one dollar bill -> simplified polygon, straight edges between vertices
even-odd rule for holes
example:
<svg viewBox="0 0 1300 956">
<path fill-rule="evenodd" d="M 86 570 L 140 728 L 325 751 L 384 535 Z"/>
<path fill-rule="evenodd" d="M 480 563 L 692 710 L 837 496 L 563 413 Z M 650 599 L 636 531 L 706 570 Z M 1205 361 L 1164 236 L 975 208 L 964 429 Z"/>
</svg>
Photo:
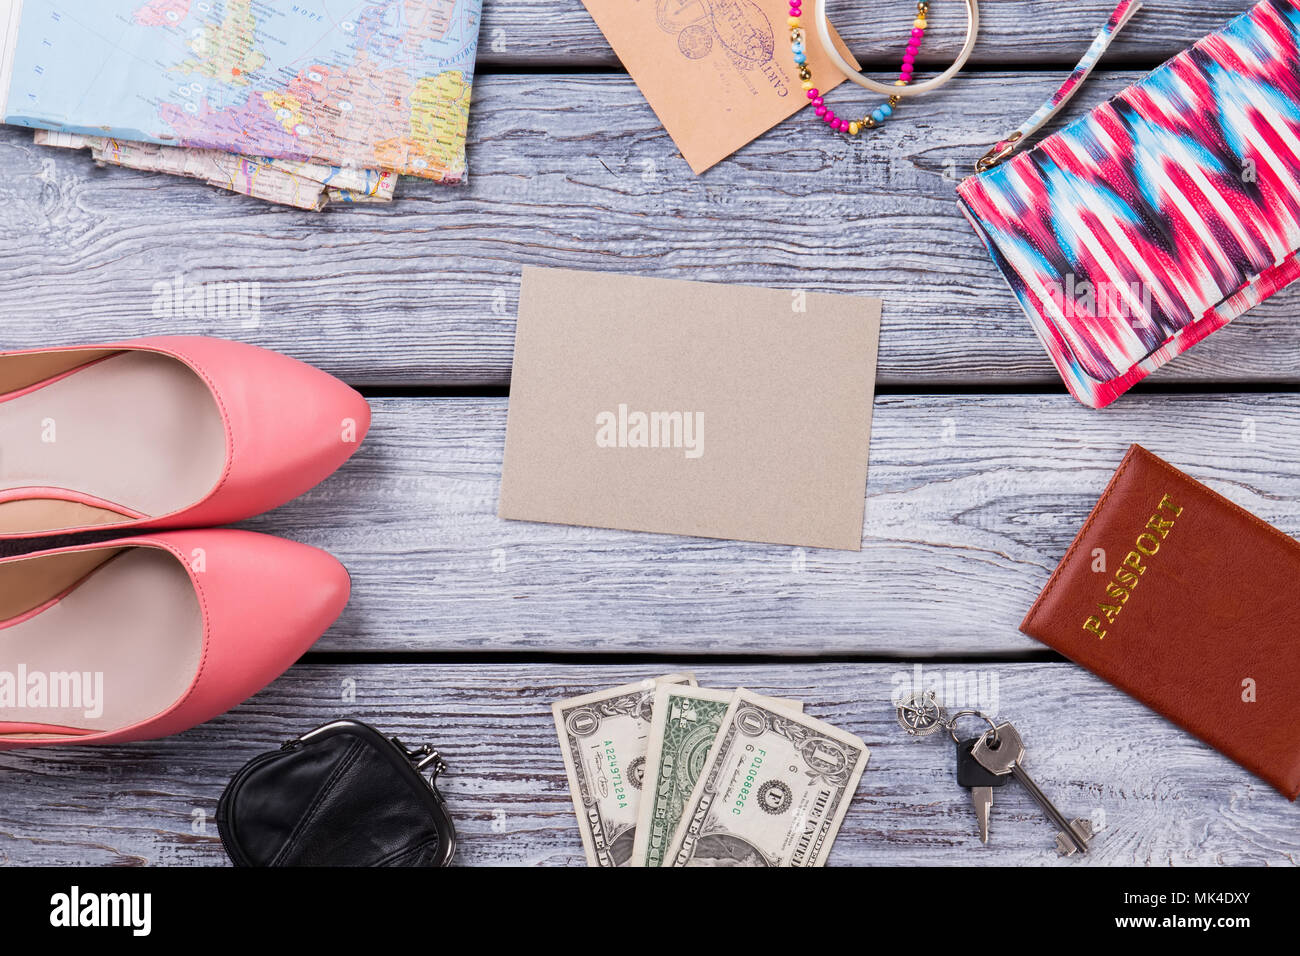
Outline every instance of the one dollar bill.
<svg viewBox="0 0 1300 956">
<path fill-rule="evenodd" d="M 862 740 L 821 721 L 777 707 L 742 688 L 736 692 L 717 735 L 708 762 L 686 804 L 682 819 L 665 856 L 667 866 L 823 866 L 868 761 L 869 752 Z"/>
<path fill-rule="evenodd" d="M 683 673 L 663 676 L 554 703 L 553 710 L 572 797 L 588 864 L 603 867 L 625 866 L 630 864 L 655 691 L 662 684 L 696 684 L 693 675 Z"/>
<path fill-rule="evenodd" d="M 685 804 L 706 764 L 710 750 L 736 691 L 676 685 L 661 685 L 656 692 L 650 729 L 644 777 L 632 856 L 632 866 L 658 867 L 662 865 L 670 842 L 680 821 Z M 776 707 L 802 712 L 802 702 L 761 698 Z"/>
</svg>

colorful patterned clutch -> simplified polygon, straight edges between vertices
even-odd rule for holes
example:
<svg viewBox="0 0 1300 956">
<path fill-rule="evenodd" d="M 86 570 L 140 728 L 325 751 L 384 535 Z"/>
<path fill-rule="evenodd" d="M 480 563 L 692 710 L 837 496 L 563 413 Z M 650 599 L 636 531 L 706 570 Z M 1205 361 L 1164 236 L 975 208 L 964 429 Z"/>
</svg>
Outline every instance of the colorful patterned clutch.
<svg viewBox="0 0 1300 956">
<path fill-rule="evenodd" d="M 1300 0 L 1262 0 L 1255 7 L 1033 149 L 961 182 L 960 202 L 1028 316 L 1072 394 L 1086 405 L 1102 408 L 1160 366 L 1300 276 Z M 1021 131 L 996 146 L 985 160 L 1001 161 L 1073 93 L 1115 31 L 1136 10 L 1137 3 L 1122 2 L 1076 73 Z"/>
</svg>

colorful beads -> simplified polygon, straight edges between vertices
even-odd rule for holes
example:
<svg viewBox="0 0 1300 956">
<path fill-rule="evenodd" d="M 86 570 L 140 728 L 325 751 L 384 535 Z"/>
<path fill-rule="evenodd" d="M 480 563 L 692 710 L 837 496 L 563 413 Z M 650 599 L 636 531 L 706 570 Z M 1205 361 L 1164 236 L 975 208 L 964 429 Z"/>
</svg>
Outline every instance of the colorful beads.
<svg viewBox="0 0 1300 956">
<path fill-rule="evenodd" d="M 891 96 L 889 100 L 858 121 L 844 120 L 828 107 L 818 89 L 813 86 L 811 69 L 807 65 L 807 52 L 804 32 L 800 24 L 802 0 L 789 0 L 789 15 L 787 20 L 790 30 L 792 56 L 808 99 L 813 106 L 815 115 L 834 130 L 856 136 L 864 129 L 875 129 L 891 117 L 900 100 L 899 95 Z M 896 86 L 907 86 L 913 78 L 916 57 L 928 23 L 929 0 L 920 0 L 917 5 L 918 14 L 913 23 Z"/>
</svg>

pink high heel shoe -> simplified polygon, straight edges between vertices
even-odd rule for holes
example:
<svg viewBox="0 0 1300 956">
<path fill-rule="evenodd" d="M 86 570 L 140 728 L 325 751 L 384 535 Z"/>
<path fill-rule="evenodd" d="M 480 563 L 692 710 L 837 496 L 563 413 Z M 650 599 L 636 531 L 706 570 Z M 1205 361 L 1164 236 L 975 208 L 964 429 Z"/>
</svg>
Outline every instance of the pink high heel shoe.
<svg viewBox="0 0 1300 956">
<path fill-rule="evenodd" d="M 310 546 L 251 532 L 219 529 L 162 533 L 48 551 L 0 560 L 0 750 L 52 745 L 135 741 L 178 733 L 227 711 L 275 679 L 309 648 L 340 614 L 351 592 L 348 573 L 331 555 Z"/>
<path fill-rule="evenodd" d="M 312 488 L 339 467 L 357 449 L 370 424 L 370 408 L 362 396 L 330 375 L 286 356 L 242 343 L 195 336 L 165 336 L 110 344 L 0 353 L 0 538 L 20 538 L 105 528 L 126 529 L 197 527 L 230 523 L 274 508 Z"/>
</svg>

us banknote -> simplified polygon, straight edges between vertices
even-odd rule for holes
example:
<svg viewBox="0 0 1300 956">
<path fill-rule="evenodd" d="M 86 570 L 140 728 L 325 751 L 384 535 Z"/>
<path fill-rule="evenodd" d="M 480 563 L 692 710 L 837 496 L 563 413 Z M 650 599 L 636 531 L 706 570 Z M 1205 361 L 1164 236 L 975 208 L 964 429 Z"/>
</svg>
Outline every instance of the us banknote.
<svg viewBox="0 0 1300 956">
<path fill-rule="evenodd" d="M 682 819 L 665 855 L 665 866 L 823 866 L 868 760 L 869 751 L 861 739 L 813 718 L 775 707 L 745 689 L 738 689 L 726 713 L 706 765 L 684 808 Z"/>
<path fill-rule="evenodd" d="M 656 691 L 650 728 L 644 777 L 632 854 L 632 866 L 660 867 L 680 820 L 683 809 L 705 765 L 712 745 L 736 691 L 678 685 L 662 685 Z M 762 698 L 774 707 L 802 712 L 802 702 Z"/>
<path fill-rule="evenodd" d="M 683 673 L 654 678 L 554 703 L 553 712 L 562 748 L 566 771 L 588 865 L 604 867 L 625 866 L 630 863 L 655 692 L 660 685 L 695 684 L 694 675 Z"/>
</svg>

